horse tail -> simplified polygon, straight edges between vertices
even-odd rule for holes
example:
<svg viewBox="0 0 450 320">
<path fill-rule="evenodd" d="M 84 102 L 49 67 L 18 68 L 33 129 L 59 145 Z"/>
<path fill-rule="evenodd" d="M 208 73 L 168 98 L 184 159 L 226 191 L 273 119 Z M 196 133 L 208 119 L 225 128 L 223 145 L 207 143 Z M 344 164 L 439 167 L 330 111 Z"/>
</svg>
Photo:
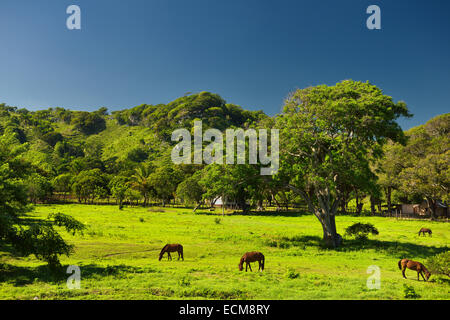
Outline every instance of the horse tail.
<svg viewBox="0 0 450 320">
<path fill-rule="evenodd" d="M 262 266 L 262 270 L 264 270 L 265 260 L 265 258 L 263 254 L 261 254 L 262 256 L 262 260 L 261 264 Z"/>
<path fill-rule="evenodd" d="M 403 260 L 399 260 L 398 265 L 399 269 L 402 270 L 401 261 Z"/>
</svg>

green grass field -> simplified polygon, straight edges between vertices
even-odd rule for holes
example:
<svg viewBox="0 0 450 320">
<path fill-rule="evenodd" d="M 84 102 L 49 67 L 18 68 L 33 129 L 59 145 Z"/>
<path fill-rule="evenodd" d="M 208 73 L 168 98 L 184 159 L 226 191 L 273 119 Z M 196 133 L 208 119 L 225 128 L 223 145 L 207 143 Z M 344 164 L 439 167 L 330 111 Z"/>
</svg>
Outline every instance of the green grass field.
<svg viewBox="0 0 450 320">
<path fill-rule="evenodd" d="M 344 237 L 344 245 L 338 251 L 321 247 L 321 226 L 312 214 L 289 214 L 231 215 L 223 217 L 206 212 L 194 214 L 190 209 L 166 208 L 151 209 L 126 207 L 122 212 L 115 206 L 57 205 L 41 205 L 36 207 L 33 216 L 44 218 L 51 212 L 62 212 L 73 216 L 88 226 L 83 236 L 73 236 L 60 229 L 64 239 L 75 245 L 75 254 L 61 258 L 62 265 L 78 265 L 81 269 L 81 289 L 68 289 L 65 278 L 54 278 L 43 263 L 32 256 L 25 258 L 14 257 L 5 247 L 0 249 L 0 299 L 131 299 L 404 299 L 404 284 L 412 286 L 421 299 L 450 299 L 450 285 L 448 279 L 432 276 L 429 282 L 417 281 L 417 274 L 409 269 L 406 273 L 409 279 L 403 279 L 397 264 L 398 260 L 405 257 L 423 262 L 428 257 L 446 250 L 449 243 L 449 224 L 441 222 L 396 220 L 391 218 L 338 216 L 336 220 L 339 233 L 344 234 L 344 229 L 355 222 L 370 222 L 378 228 L 380 234 L 363 243 Z M 253 267 L 253 272 L 239 272 L 238 267 L 239 258 L 247 251 L 261 251 L 266 257 L 265 272 L 257 272 L 257 262 Z M 181 243 L 184 247 L 185 261 L 176 261 L 177 254 L 172 254 L 174 261 L 168 261 L 166 256 L 158 262 L 158 253 L 166 243 Z M 368 278 L 367 267 L 377 265 L 381 271 L 381 289 L 369 290 L 366 284 Z M 418 237 L 417 232 L 423 226 L 433 229 L 433 237 Z"/>
</svg>

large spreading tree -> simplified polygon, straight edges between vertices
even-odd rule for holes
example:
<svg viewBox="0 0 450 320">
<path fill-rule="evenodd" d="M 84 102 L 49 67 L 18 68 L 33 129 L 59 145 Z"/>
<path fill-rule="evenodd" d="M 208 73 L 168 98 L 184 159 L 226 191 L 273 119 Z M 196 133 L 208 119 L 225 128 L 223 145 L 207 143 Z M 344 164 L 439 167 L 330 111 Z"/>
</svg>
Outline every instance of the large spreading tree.
<svg viewBox="0 0 450 320">
<path fill-rule="evenodd" d="M 382 90 L 369 83 L 346 80 L 331 86 L 323 85 L 296 90 L 286 99 L 283 111 L 277 118 L 276 127 L 280 129 L 280 168 L 278 177 L 285 185 L 303 198 L 308 205 L 309 209 L 319 220 L 323 229 L 323 239 L 328 246 L 336 247 L 340 245 L 342 239 L 336 230 L 335 217 L 338 207 L 349 186 L 357 189 L 370 190 L 375 177 L 370 168 L 371 161 L 382 155 L 382 147 L 389 138 L 393 141 L 404 142 L 405 138 L 402 130 L 395 120 L 402 116 L 411 116 L 404 102 L 393 102 L 391 97 L 383 94 Z"/>
<path fill-rule="evenodd" d="M 33 254 L 39 259 L 46 261 L 52 267 L 60 267 L 59 256 L 63 254 L 68 255 L 73 251 L 73 246 L 66 243 L 54 227 L 57 226 L 64 227 L 68 231 L 74 233 L 84 230 L 84 225 L 71 217 L 60 213 L 51 214 L 46 220 L 34 219 L 29 219 L 24 214 L 32 209 L 28 202 L 28 191 L 25 182 L 32 173 L 33 169 L 28 162 L 24 161 L 22 156 L 26 149 L 28 144 L 20 144 L 14 135 L 6 134 L 0 137 L 0 244 L 12 247 L 13 252 L 26 256 Z"/>
</svg>

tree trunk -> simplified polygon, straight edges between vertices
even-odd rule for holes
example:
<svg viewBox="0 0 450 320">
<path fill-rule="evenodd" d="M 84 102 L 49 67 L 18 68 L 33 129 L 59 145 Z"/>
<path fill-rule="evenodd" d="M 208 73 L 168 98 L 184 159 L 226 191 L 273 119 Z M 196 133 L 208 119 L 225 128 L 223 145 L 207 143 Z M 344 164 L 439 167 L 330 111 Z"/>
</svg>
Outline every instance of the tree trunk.
<svg viewBox="0 0 450 320">
<path fill-rule="evenodd" d="M 260 198 L 257 202 L 257 211 L 263 211 L 263 200 L 261 199 Z"/>
<path fill-rule="evenodd" d="M 437 219 L 436 212 L 436 200 L 427 197 L 426 199 L 428 206 L 430 210 L 430 216 L 431 220 L 435 220 Z"/>
<path fill-rule="evenodd" d="M 275 202 L 277 207 L 277 211 L 280 211 L 281 207 L 280 204 L 274 195 L 272 195 L 272 198 Z"/>
<path fill-rule="evenodd" d="M 321 214 L 319 220 L 321 222 L 323 230 L 323 240 L 326 245 L 326 246 L 330 247 L 335 248 L 339 247 L 342 243 L 342 237 L 336 231 L 335 217 L 334 213 L 333 215 L 328 213 L 329 214 L 323 215 L 325 214 Z"/>
<path fill-rule="evenodd" d="M 202 205 L 202 201 L 200 201 L 200 203 L 199 201 L 197 205 L 194 209 L 193 212 L 195 213 L 198 208 Z"/>
<path fill-rule="evenodd" d="M 388 214 L 391 215 L 392 206 L 391 201 L 391 191 L 392 191 L 391 187 L 387 187 L 386 194 L 388 209 Z"/>
<path fill-rule="evenodd" d="M 370 203 L 371 209 L 371 213 L 373 216 L 376 212 L 375 205 L 375 200 L 373 196 L 370 196 Z"/>
<path fill-rule="evenodd" d="M 337 233 L 336 229 L 335 218 L 335 214 L 337 210 L 338 205 L 342 199 L 338 197 L 333 202 L 331 196 L 328 190 L 320 194 L 316 194 L 316 199 L 317 197 L 319 203 L 319 207 L 315 206 L 312 201 L 310 195 L 306 192 L 302 190 L 291 185 L 288 185 L 289 188 L 301 196 L 307 203 L 309 210 L 317 217 L 321 224 L 323 229 L 323 240 L 327 246 L 335 248 L 339 247 L 342 243 L 342 239 L 341 235 Z"/>
</svg>

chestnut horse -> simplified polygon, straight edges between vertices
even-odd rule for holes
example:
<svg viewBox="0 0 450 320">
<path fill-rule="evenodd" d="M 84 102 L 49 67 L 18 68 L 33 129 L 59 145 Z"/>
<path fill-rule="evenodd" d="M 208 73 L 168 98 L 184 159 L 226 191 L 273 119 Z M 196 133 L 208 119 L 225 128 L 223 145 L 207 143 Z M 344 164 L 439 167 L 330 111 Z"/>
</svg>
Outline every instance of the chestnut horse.
<svg viewBox="0 0 450 320">
<path fill-rule="evenodd" d="M 172 260 L 172 258 L 170 254 L 170 252 L 178 252 L 178 261 L 180 258 L 181 257 L 184 262 L 183 251 L 183 246 L 180 244 L 166 244 L 162 249 L 159 255 L 159 261 L 161 260 L 165 252 L 166 253 L 167 251 L 168 259 Z"/>
<path fill-rule="evenodd" d="M 242 271 L 244 262 L 246 263 L 246 273 L 247 271 L 247 267 L 249 267 L 251 272 L 252 271 L 251 267 L 250 262 L 253 262 L 258 261 L 259 265 L 258 271 L 263 271 L 264 269 L 265 258 L 263 254 L 259 252 L 246 252 L 242 257 L 238 266 L 239 266 L 239 270 Z"/>
<path fill-rule="evenodd" d="M 399 269 L 402 270 L 403 277 L 406 279 L 406 277 L 405 272 L 406 268 L 417 271 L 418 280 L 420 280 L 419 275 L 420 274 L 424 280 L 424 281 L 428 281 L 428 280 L 431 275 L 431 274 L 422 263 L 407 259 L 403 259 L 398 262 Z M 425 272 L 425 276 L 424 278 L 423 272 Z"/>
<path fill-rule="evenodd" d="M 421 228 L 418 235 L 420 236 L 421 232 L 422 233 L 424 237 L 426 232 L 427 234 L 428 232 L 429 236 L 432 236 L 432 232 L 431 229 L 425 228 Z"/>
</svg>

